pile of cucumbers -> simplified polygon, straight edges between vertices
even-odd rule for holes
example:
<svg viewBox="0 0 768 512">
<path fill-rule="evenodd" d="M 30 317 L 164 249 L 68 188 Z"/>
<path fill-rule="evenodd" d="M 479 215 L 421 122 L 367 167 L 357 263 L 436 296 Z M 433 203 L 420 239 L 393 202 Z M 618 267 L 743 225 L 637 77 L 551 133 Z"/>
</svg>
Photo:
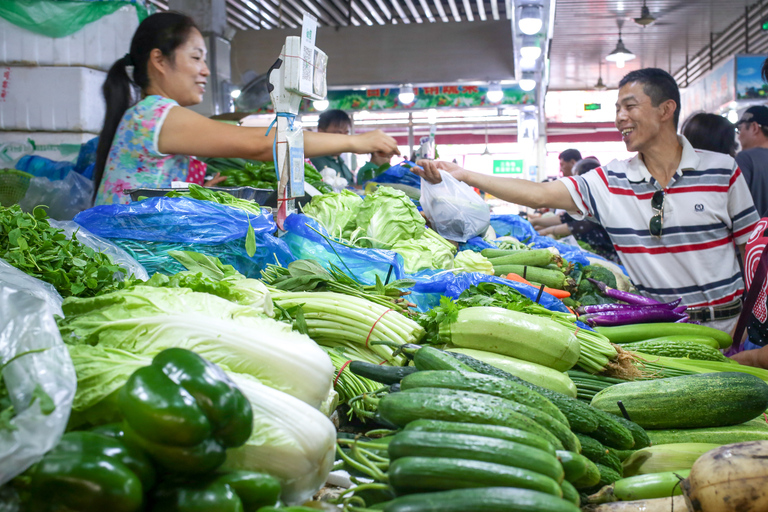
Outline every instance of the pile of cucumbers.
<svg viewBox="0 0 768 512">
<path fill-rule="evenodd" d="M 521 510 L 577 511 L 582 496 L 622 478 L 621 459 L 633 450 L 649 445 L 648 437 L 638 425 L 591 407 L 583 402 L 532 384 L 467 356 L 442 351 L 432 347 L 420 347 L 412 353 L 414 367 L 385 367 L 359 362 L 350 364 L 350 371 L 390 386 L 390 392 L 378 400 L 377 411 L 381 421 L 397 429 L 396 433 L 382 440 L 389 459 L 386 479 L 396 498 L 378 506 L 387 512 L 457 511 L 462 510 L 514 511 Z"/>
</svg>

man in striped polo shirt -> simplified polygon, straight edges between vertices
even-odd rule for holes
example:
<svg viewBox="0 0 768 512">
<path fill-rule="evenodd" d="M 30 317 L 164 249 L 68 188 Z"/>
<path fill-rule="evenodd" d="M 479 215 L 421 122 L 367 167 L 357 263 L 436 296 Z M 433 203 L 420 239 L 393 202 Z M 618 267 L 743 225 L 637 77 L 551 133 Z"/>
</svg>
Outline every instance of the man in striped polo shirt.
<svg viewBox="0 0 768 512">
<path fill-rule="evenodd" d="M 629 151 L 639 153 L 627 161 L 615 160 L 586 174 L 543 183 L 509 179 L 471 172 L 448 162 L 419 161 L 423 169 L 415 171 L 431 183 L 440 182 L 440 169 L 449 172 L 458 179 L 507 201 L 533 208 L 556 208 L 568 210 L 577 219 L 586 218 L 604 225 L 632 281 L 641 293 L 658 300 L 669 301 L 681 296 L 692 318 L 727 332 L 731 331 L 738 317 L 744 285 L 738 263 L 737 245 L 743 257 L 744 244 L 758 219 L 748 187 L 733 159 L 727 155 L 694 149 L 684 137 L 677 135 L 680 107 L 679 89 L 672 76 L 660 69 L 648 68 L 628 73 L 620 82 L 615 123 Z"/>
</svg>

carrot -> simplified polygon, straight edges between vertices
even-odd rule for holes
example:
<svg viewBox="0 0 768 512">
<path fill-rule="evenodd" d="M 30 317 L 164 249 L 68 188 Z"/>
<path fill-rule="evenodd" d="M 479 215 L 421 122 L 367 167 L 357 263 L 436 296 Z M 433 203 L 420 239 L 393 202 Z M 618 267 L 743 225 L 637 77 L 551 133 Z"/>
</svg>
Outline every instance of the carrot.
<svg viewBox="0 0 768 512">
<path fill-rule="evenodd" d="M 562 290 L 546 287 L 544 287 L 544 292 L 548 293 L 553 296 L 560 299 L 569 297 L 571 296 L 570 292 Z M 509 273 L 506 277 L 506 279 L 517 282 L 534 286 L 533 284 L 519 275 L 514 273 Z"/>
</svg>

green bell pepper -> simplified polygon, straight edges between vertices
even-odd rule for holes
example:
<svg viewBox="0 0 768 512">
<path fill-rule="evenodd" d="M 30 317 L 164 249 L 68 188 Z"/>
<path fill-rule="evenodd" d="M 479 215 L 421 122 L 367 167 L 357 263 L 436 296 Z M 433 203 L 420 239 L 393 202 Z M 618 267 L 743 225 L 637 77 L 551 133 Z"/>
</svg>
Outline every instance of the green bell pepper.
<svg viewBox="0 0 768 512">
<path fill-rule="evenodd" d="M 276 503 L 281 490 L 279 483 L 275 478 L 268 475 L 246 471 L 236 471 L 199 481 L 169 482 L 161 486 L 154 492 L 152 512 L 254 512 L 264 506 Z"/>
<path fill-rule="evenodd" d="M 63 436 L 62 441 L 38 463 L 31 469 L 29 492 L 29 511 L 34 512 L 136 512 L 142 509 L 144 488 L 142 479 L 150 486 L 154 481 L 154 470 L 141 453 L 123 445 L 119 441 L 89 432 L 73 432 Z"/>
<path fill-rule="evenodd" d="M 181 473 L 206 473 L 214 470 L 224 462 L 227 448 L 240 446 L 251 436 L 253 416 L 249 401 L 221 369 L 193 352 L 179 348 L 169 348 L 156 355 L 151 365 L 140 369 L 133 373 L 119 393 L 118 404 L 124 420 L 123 425 L 126 442 L 136 444 L 145 450 L 156 463 L 169 471 Z"/>
</svg>

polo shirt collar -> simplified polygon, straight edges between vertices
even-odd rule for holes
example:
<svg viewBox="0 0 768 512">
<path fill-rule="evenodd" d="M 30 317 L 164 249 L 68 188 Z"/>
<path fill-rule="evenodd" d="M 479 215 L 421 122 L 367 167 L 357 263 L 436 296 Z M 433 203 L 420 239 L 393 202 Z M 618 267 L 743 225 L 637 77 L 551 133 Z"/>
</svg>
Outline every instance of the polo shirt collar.
<svg viewBox="0 0 768 512">
<path fill-rule="evenodd" d="M 700 162 L 700 158 L 698 154 L 684 136 L 678 134 L 678 140 L 682 147 L 682 154 L 680 163 L 673 178 L 673 182 L 682 176 L 683 171 L 696 169 Z M 629 160 L 626 174 L 629 181 L 636 182 L 643 182 L 643 181 L 655 183 L 656 181 L 651 175 L 638 153 L 633 158 Z"/>
</svg>

